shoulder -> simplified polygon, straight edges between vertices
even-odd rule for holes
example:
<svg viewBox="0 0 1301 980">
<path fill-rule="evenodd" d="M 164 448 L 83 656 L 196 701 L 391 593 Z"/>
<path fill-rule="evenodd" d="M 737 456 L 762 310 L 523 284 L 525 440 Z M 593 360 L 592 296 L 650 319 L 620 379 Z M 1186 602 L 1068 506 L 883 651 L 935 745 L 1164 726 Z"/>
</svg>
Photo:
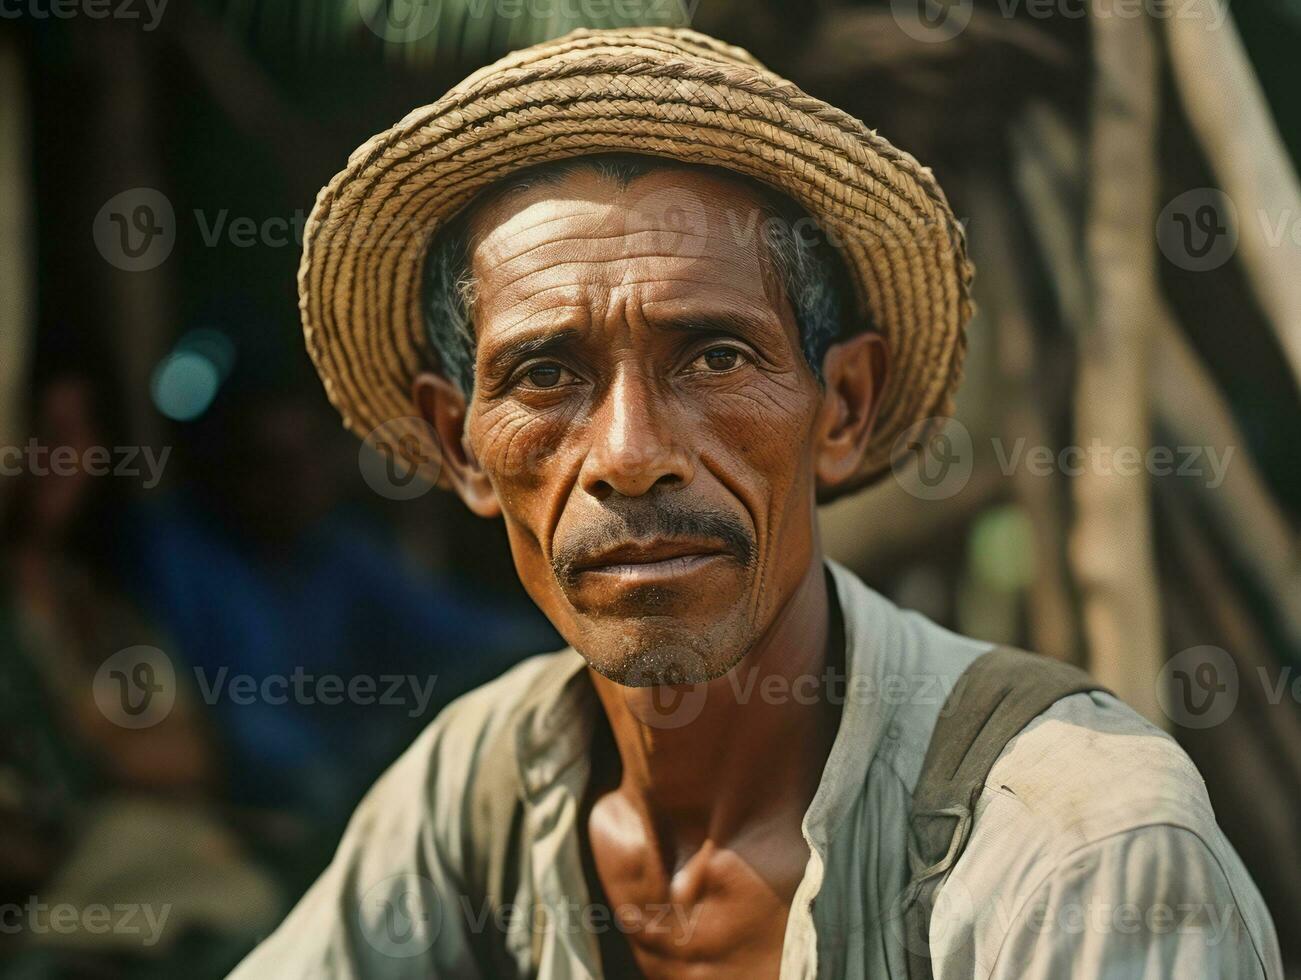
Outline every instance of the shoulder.
<svg viewBox="0 0 1301 980">
<path fill-rule="evenodd" d="M 372 788 L 354 814 L 350 831 L 363 831 L 376 821 L 390 819 L 394 813 L 414 812 L 421 823 L 431 823 L 436 827 L 453 828 L 459 825 L 459 811 L 452 809 L 465 800 L 466 791 L 485 769 L 505 760 L 499 757 L 531 696 L 551 680 L 574 673 L 577 654 L 570 649 L 529 657 L 495 679 L 450 702 Z"/>
<path fill-rule="evenodd" d="M 1217 826 L 1201 774 L 1175 740 L 1110 694 L 1095 692 L 1065 697 L 1029 723 L 1005 748 L 987 779 L 986 792 L 1012 801 L 1020 823 L 1043 833 L 1057 849 L 1069 848 L 1135 827 L 1166 823 L 1201 832 Z"/>
<path fill-rule="evenodd" d="M 472 793 L 467 792 L 484 771 L 498 765 L 503 736 L 509 736 L 527 699 L 551 678 L 573 675 L 576 654 L 569 650 L 529 658 L 493 681 L 451 702 L 371 789 L 353 815 L 330 864 L 271 937 L 258 947 L 232 975 L 238 978 L 348 976 L 478 976 L 470 940 L 454 915 L 466 893 L 465 831 Z M 394 915 L 406 916 L 396 927 L 388 920 Z"/>
<path fill-rule="evenodd" d="M 498 678 L 450 702 L 393 765 L 375 783 L 354 811 L 331 866 L 347 866 L 370 880 L 417 870 L 411 863 L 436 862 L 457 877 L 465 866 L 466 830 L 470 823 L 471 789 L 483 773 L 514 763 L 502 753 L 524 700 L 545 678 L 569 667 L 571 650 L 529 657 Z"/>
<path fill-rule="evenodd" d="M 1068 963 L 1081 970 L 1145 969 L 1143 957 L 1165 956 L 1162 976 L 1209 970 L 1223 976 L 1275 976 L 1277 942 L 1268 913 L 1243 864 L 1219 828 L 1200 773 L 1175 741 L 1110 694 L 1086 693 L 1063 698 L 1031 723 L 1007 745 L 992 769 L 977 806 L 971 839 L 945 888 L 953 908 L 964 907 L 951 940 L 954 945 L 969 945 L 957 959 L 974 956 L 981 975 L 998 975 L 997 963 L 1036 961 Z"/>
</svg>

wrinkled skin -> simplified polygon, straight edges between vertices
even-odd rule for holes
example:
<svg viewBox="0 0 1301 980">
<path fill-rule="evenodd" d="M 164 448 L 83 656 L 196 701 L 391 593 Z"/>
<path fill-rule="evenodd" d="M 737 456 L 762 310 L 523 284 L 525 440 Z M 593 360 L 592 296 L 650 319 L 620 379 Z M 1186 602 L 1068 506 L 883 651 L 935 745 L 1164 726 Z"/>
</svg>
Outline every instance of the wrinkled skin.
<svg viewBox="0 0 1301 980">
<path fill-rule="evenodd" d="M 595 866 L 612 907 L 672 908 L 674 913 L 628 935 L 637 970 L 647 975 L 772 975 L 779 959 L 786 915 L 808 857 L 799 824 L 814 793 L 839 720 L 838 709 L 815 698 L 777 701 L 737 696 L 736 671 L 751 671 L 742 689 L 775 674 L 788 683 L 819 677 L 835 644 L 815 518 L 816 490 L 853 477 L 863 456 L 886 368 L 880 338 L 862 333 L 830 349 L 820 386 L 801 353 L 797 325 L 754 229 L 758 199 L 748 186 L 707 170 L 656 170 L 624 186 L 582 170 L 493 200 L 474 217 L 476 384 L 470 404 L 448 380 L 426 373 L 415 383 L 416 402 L 437 433 L 447 472 L 460 496 L 478 515 L 504 518 L 518 572 L 533 599 L 589 664 L 618 758 L 607 772 L 594 765 L 586 821 Z M 661 714 L 664 693 L 696 692 L 688 724 Z"/>
<path fill-rule="evenodd" d="M 422 403 L 449 445 L 463 443 L 471 472 L 458 474 L 458 487 L 476 512 L 504 517 L 519 574 L 529 592 L 565 638 L 604 676 L 632 685 L 713 680 L 734 666 L 769 628 L 804 578 L 817 550 L 814 509 L 817 480 L 850 474 L 865 426 L 852 432 L 827 431 L 844 420 L 844 406 L 824 396 L 800 350 L 797 324 L 752 230 L 757 201 L 746 186 L 700 171 L 654 171 L 623 189 L 594 173 L 580 172 L 494 202 L 476 221 L 472 268 L 478 284 L 476 385 L 463 427 L 437 404 L 459 400 L 454 389 L 425 375 Z M 670 568 L 583 570 L 584 560 L 623 541 L 687 537 L 669 550 L 689 552 Z M 856 338 L 850 361 L 870 371 L 876 366 L 875 338 Z"/>
</svg>

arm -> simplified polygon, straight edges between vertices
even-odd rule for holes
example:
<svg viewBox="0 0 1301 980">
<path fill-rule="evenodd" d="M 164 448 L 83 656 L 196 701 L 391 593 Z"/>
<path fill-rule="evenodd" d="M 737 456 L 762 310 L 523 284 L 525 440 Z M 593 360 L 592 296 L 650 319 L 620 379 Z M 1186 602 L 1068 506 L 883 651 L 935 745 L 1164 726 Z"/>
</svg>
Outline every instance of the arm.
<svg viewBox="0 0 1301 980">
<path fill-rule="evenodd" d="M 453 850 L 440 828 L 456 818 L 457 806 L 439 818 L 438 800 L 459 800 L 453 785 L 461 776 L 438 764 L 444 725 L 436 722 L 376 784 L 353 816 L 332 862 L 277 930 L 231 973 L 233 980 L 259 980 L 270 976 L 287 980 L 347 980 L 358 978 L 397 980 L 454 977 L 474 980 L 480 976 L 468 939 L 470 926 L 460 901 L 463 892 Z"/>
<path fill-rule="evenodd" d="M 1157 824 L 1126 831 L 1083 846 L 1064 857 L 1014 911 L 992 965 L 975 964 L 975 976 L 988 975 L 991 980 L 1064 977 L 1133 978 L 1201 977 L 1281 980 L 1282 973 L 1276 936 L 1265 908 L 1235 854 L 1220 838 L 1214 851 L 1197 833 L 1179 826 Z"/>
</svg>

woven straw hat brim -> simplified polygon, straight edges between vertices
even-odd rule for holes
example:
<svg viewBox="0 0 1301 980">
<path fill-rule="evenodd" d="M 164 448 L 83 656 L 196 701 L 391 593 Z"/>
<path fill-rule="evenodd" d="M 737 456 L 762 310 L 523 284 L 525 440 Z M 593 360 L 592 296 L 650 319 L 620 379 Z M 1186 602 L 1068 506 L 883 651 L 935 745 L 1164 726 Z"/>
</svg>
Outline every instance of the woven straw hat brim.
<svg viewBox="0 0 1301 980">
<path fill-rule="evenodd" d="M 599 153 L 635 153 L 724 168 L 768 184 L 803 205 L 839 247 L 854 286 L 856 310 L 884 335 L 891 353 L 891 368 L 871 445 L 857 479 L 821 496 L 829 498 L 873 482 L 889 469 L 900 436 L 925 418 L 949 415 L 962 368 L 971 276 L 963 231 L 929 170 L 847 114 L 810 96 L 767 70 L 742 50 L 685 29 L 580 31 L 510 55 L 478 71 L 433 104 L 421 108 L 361 146 L 320 194 L 308 223 L 298 283 L 307 348 L 345 425 L 362 436 L 385 424 L 393 443 L 415 439 L 428 476 L 438 478 L 437 452 L 416 416 L 410 389 L 418 372 L 438 367 L 423 321 L 420 291 L 424 254 L 432 237 L 485 187 L 521 169 L 549 161 Z"/>
</svg>

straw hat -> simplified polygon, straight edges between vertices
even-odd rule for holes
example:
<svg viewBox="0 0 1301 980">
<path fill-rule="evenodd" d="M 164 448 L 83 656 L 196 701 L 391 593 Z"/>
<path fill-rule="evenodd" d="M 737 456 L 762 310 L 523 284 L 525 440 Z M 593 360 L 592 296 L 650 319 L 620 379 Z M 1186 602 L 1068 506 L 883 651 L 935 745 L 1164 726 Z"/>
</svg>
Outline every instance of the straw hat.
<svg viewBox="0 0 1301 980">
<path fill-rule="evenodd" d="M 438 365 L 423 322 L 420 288 L 424 255 L 432 236 L 486 186 L 519 169 L 554 160 L 598 153 L 634 153 L 722 167 L 768 184 L 801 204 L 839 247 L 854 286 L 856 307 L 884 336 L 893 356 L 875 433 L 859 477 L 836 495 L 877 480 L 915 439 L 921 420 L 950 413 L 964 355 L 971 274 L 962 229 L 930 172 L 857 120 L 768 71 L 745 51 L 689 30 L 648 28 L 573 32 L 559 39 L 512 53 L 360 146 L 320 194 L 307 226 L 298 286 L 307 347 L 344 424 L 363 437 L 382 425 L 405 457 L 421 461 L 425 475 L 438 479 L 438 454 L 411 401 L 411 382 L 419 372 Z"/>
</svg>

